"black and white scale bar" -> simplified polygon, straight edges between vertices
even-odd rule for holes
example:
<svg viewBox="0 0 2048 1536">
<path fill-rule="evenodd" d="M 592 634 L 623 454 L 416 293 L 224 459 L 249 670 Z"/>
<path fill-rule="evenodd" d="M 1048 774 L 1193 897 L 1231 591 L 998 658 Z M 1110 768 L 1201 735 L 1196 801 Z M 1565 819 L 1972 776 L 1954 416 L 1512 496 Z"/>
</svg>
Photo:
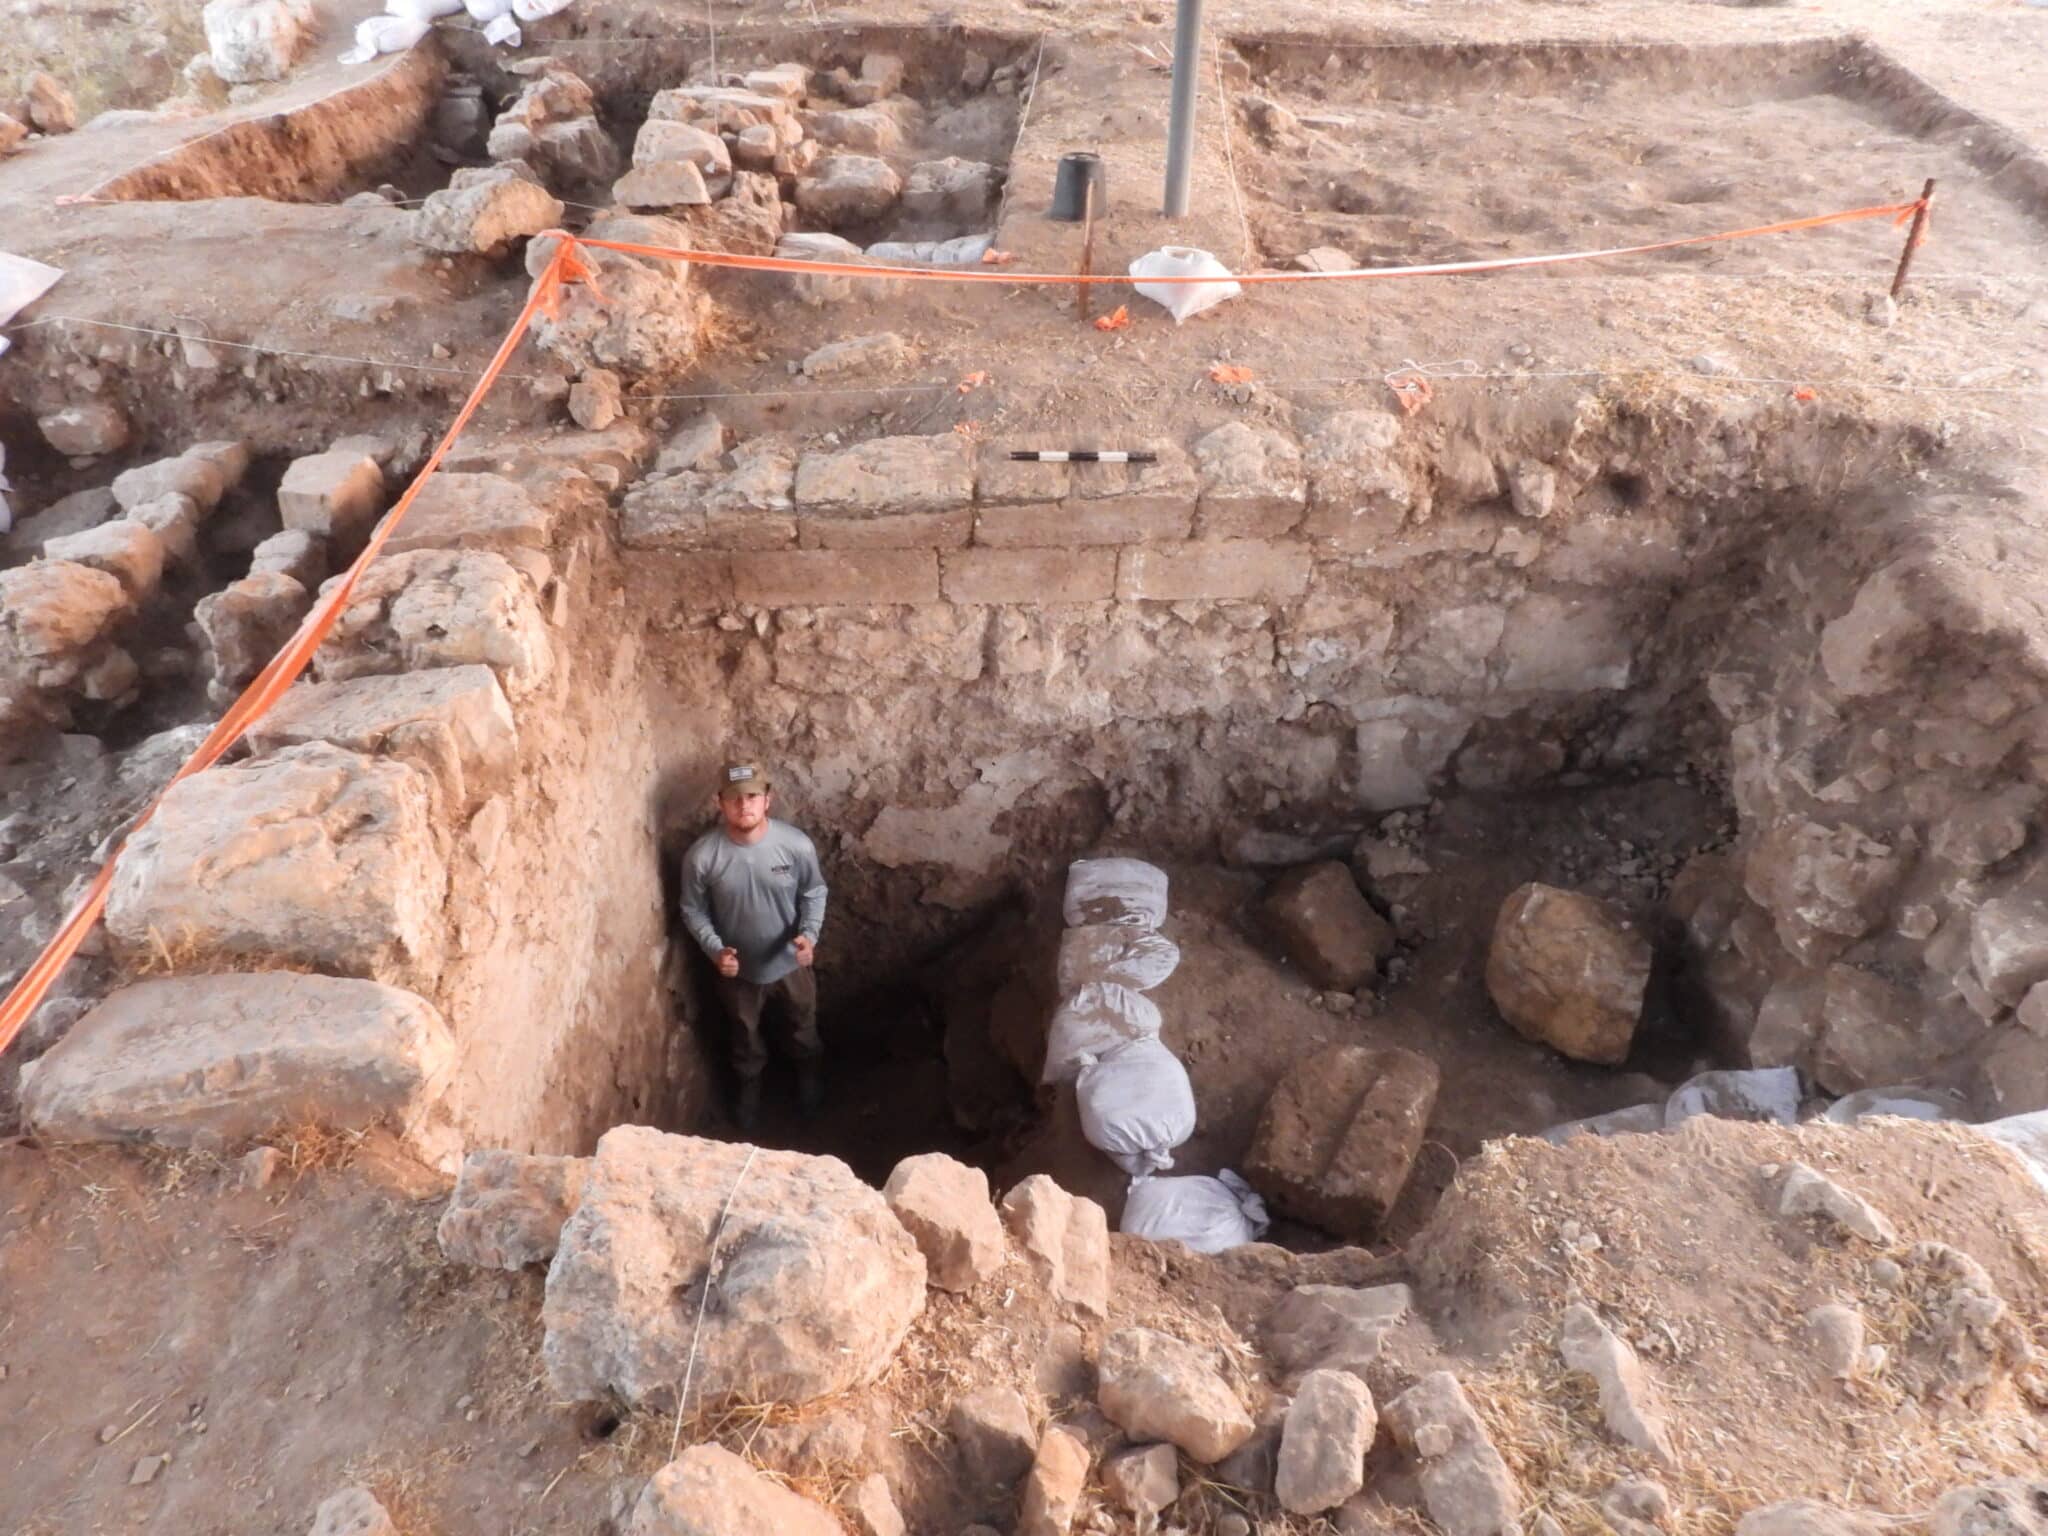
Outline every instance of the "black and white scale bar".
<svg viewBox="0 0 2048 1536">
<path fill-rule="evenodd" d="M 1096 450 L 1024 450 L 1011 452 L 1008 457 L 1013 461 L 1057 463 L 1157 463 L 1157 454 L 1152 451 Z"/>
</svg>

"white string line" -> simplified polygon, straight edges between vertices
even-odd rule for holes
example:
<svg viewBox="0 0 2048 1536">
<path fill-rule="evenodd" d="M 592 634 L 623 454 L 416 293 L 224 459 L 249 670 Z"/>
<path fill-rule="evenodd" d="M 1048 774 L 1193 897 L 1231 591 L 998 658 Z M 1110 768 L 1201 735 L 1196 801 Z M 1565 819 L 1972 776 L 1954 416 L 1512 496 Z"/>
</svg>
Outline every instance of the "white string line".
<svg viewBox="0 0 2048 1536">
<path fill-rule="evenodd" d="M 749 1146 L 747 1156 L 728 1193 L 715 1228 L 707 1256 L 705 1278 L 685 1371 L 679 1392 L 669 1460 L 675 1461 L 687 1401 L 710 1295 L 718 1277 L 716 1264 L 718 1247 L 735 1197 L 758 1151 L 758 1146 Z"/>
<path fill-rule="evenodd" d="M 993 229 L 999 235 L 1006 214 L 1015 174 L 1017 158 L 1035 101 L 1048 31 L 1042 30 L 1039 37 L 1031 75 L 1023 97 L 1018 126 L 1013 139 L 1010 155 L 1004 169 L 1003 187 L 996 212 Z"/>
<path fill-rule="evenodd" d="M 1235 166 L 1232 143 L 1234 113 L 1224 73 L 1220 39 L 1213 44 L 1213 57 L 1225 158 L 1234 207 L 1240 224 L 1243 238 L 1241 260 L 1249 264 L 1254 252 L 1254 242 Z"/>
</svg>

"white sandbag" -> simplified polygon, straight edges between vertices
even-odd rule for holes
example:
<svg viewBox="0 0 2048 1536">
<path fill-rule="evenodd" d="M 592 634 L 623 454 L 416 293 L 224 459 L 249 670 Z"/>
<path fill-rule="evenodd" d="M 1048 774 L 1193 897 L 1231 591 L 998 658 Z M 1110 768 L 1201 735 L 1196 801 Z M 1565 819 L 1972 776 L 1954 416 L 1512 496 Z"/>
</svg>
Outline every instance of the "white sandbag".
<svg viewBox="0 0 2048 1536">
<path fill-rule="evenodd" d="M 1173 1166 L 1172 1150 L 1188 1139 L 1196 1129 L 1196 1107 L 1187 1071 L 1172 1050 L 1157 1039 L 1141 1039 L 1122 1046 L 1082 1068 L 1075 1083 L 1083 1137 L 1133 1177 L 1160 1172 Z"/>
<path fill-rule="evenodd" d="M 1107 983 L 1147 992 L 1164 982 L 1179 964 L 1180 952 L 1176 944 L 1154 930 L 1113 923 L 1069 927 L 1062 936 L 1058 958 L 1058 985 L 1060 994 L 1070 996 L 1086 985 Z"/>
<path fill-rule="evenodd" d="M 1045 1083 L 1067 1082 L 1089 1064 L 1123 1046 L 1142 1039 L 1157 1039 L 1162 1023 L 1158 1006 L 1140 993 L 1120 985 L 1101 983 L 1077 988 L 1055 1014 L 1049 1027 L 1045 1065 L 1040 1080 Z"/>
<path fill-rule="evenodd" d="M 358 24 L 355 30 L 355 47 L 340 56 L 340 63 L 353 64 L 365 62 L 380 55 L 405 51 L 416 45 L 430 29 L 428 21 L 387 14 L 368 18 Z"/>
<path fill-rule="evenodd" d="M 1123 1233 L 1156 1241 L 1177 1241 L 1199 1253 L 1214 1254 L 1259 1240 L 1271 1225 L 1264 1202 L 1248 1183 L 1235 1173 L 1225 1169 L 1215 1176 L 1145 1177 L 1132 1180 L 1119 1226 Z"/>
<path fill-rule="evenodd" d="M 486 23 L 510 14 L 512 7 L 512 0 L 464 0 L 464 8 L 473 20 Z"/>
<path fill-rule="evenodd" d="M 2048 1192 L 2048 1111 L 2038 1111 L 1979 1124 L 1974 1128 L 2010 1149 L 2018 1156 L 2036 1182 Z"/>
<path fill-rule="evenodd" d="M 890 241 L 878 242 L 866 248 L 865 254 L 873 260 L 891 264 L 921 267 L 961 267 L 978 265 L 993 239 L 991 234 L 956 237 L 941 241 Z"/>
<path fill-rule="evenodd" d="M 1797 1122 L 1800 1100 L 1798 1072 L 1789 1066 L 1763 1069 L 1727 1070 L 1702 1073 L 1684 1083 L 1666 1100 L 1665 1128 L 1674 1128 L 1691 1118 L 1704 1114 L 1730 1119 L 1791 1125 Z"/>
<path fill-rule="evenodd" d="M 1824 1113 L 1823 1118 L 1832 1123 L 1850 1124 L 1869 1116 L 1885 1116 L 1933 1121 L 1953 1121 L 1967 1118 L 1967 1106 L 1961 1095 L 1949 1089 L 1918 1086 L 1895 1086 L 1860 1090 L 1835 1101 Z"/>
<path fill-rule="evenodd" d="M 1134 284 L 1136 293 L 1165 307 L 1178 323 L 1239 295 L 1243 291 L 1225 266 L 1210 253 L 1195 248 L 1170 246 L 1147 253 L 1132 261 L 1128 270 L 1132 278 L 1181 277 L 1215 277 L 1215 282 L 1148 283 L 1141 281 Z"/>
<path fill-rule="evenodd" d="M 523 34 L 515 18 L 509 13 L 497 16 L 486 24 L 481 32 L 485 40 L 495 46 L 514 48 L 520 47 L 523 41 Z"/>
<path fill-rule="evenodd" d="M 513 0 L 512 11 L 519 20 L 531 23 L 559 13 L 567 9 L 573 0 Z"/>
<path fill-rule="evenodd" d="M 462 0 L 386 0 L 385 11 L 393 16 L 428 22 L 463 13 L 465 8 Z"/>
<path fill-rule="evenodd" d="M 1165 872 L 1145 862 L 1125 857 L 1078 860 L 1069 867 L 1063 906 L 1063 918 L 1069 928 L 1109 922 L 1156 929 L 1166 917 L 1168 882 Z"/>
<path fill-rule="evenodd" d="M 1632 1106 L 1556 1125 L 1537 1134 L 1543 1139 L 1559 1146 L 1578 1135 L 1591 1135 L 1602 1138 L 1616 1135 L 1661 1133 L 1666 1127 L 1666 1104 L 1654 1103 Z"/>
</svg>

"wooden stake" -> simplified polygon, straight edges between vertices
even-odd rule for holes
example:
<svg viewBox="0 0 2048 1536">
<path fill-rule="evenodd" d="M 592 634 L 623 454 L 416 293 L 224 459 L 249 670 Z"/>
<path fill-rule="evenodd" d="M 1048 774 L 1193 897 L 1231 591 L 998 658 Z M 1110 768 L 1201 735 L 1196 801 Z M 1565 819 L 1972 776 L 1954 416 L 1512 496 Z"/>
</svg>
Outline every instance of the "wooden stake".
<svg viewBox="0 0 2048 1536">
<path fill-rule="evenodd" d="M 1936 184 L 1934 177 L 1925 181 L 1920 205 L 1915 211 L 1908 234 L 1890 290 L 1890 296 L 1895 300 L 1904 286 L 1912 259 L 1923 238 L 1924 230 Z"/>
<path fill-rule="evenodd" d="M 1083 215 L 1084 231 L 1079 273 L 1083 278 L 1092 275 L 1094 205 L 1095 184 L 1092 176 L 1085 181 Z M 1090 319 L 1092 285 L 1086 282 L 1077 285 L 1077 317 L 1084 324 Z"/>
</svg>

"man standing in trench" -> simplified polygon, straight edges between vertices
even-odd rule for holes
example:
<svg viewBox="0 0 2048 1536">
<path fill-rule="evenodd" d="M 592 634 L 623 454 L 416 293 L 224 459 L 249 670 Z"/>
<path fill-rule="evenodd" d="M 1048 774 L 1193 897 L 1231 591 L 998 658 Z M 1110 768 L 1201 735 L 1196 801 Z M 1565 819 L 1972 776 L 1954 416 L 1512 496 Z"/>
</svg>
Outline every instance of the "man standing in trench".
<svg viewBox="0 0 2048 1536">
<path fill-rule="evenodd" d="M 772 786 L 761 765 L 749 761 L 724 768 L 716 800 L 721 824 L 699 837 L 684 857 L 681 905 L 687 929 L 714 963 L 717 992 L 734 1031 L 734 1064 L 740 1081 L 736 1117 L 742 1132 L 752 1132 L 759 1120 L 762 1075 L 769 1059 L 763 1020 L 773 1020 L 786 1035 L 786 1049 L 798 1068 L 800 1106 L 807 1115 L 821 1107 L 824 1089 L 813 961 L 825 914 L 827 890 L 812 839 L 793 826 L 770 818 Z"/>
</svg>

